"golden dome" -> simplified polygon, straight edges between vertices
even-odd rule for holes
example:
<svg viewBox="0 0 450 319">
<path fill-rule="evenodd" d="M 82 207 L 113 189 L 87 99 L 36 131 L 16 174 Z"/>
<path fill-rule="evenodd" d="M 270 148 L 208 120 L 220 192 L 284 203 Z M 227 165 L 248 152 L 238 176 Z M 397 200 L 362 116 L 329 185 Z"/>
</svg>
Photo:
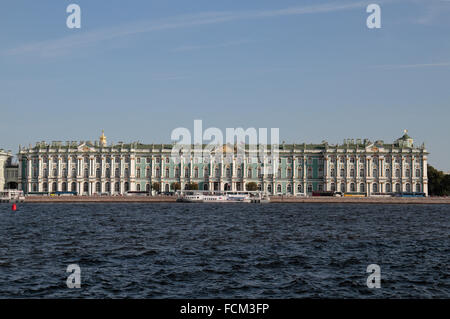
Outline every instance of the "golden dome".
<svg viewBox="0 0 450 319">
<path fill-rule="evenodd" d="M 102 135 L 100 137 L 100 145 L 102 146 L 106 146 L 107 144 L 106 136 L 104 134 L 104 130 L 102 130 Z"/>
</svg>

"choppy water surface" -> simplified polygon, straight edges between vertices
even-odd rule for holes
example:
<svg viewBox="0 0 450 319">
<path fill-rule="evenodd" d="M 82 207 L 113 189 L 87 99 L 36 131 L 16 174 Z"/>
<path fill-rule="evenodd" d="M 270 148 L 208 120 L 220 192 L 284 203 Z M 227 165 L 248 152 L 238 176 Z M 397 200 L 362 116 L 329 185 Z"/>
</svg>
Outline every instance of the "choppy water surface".
<svg viewBox="0 0 450 319">
<path fill-rule="evenodd" d="M 249 204 L 124 204 L 20 204 L 17 212 L 12 212 L 9 204 L 0 204 L 0 297 L 41 297 L 64 298 L 78 297 L 101 298 L 235 298 L 370 297 L 428 298 L 433 297 L 450 298 L 450 207 L 445 205 L 409 205 Z M 70 289 L 66 287 L 67 266 L 74 263 L 81 267 L 82 289 Z M 366 284 L 368 264 L 378 264 L 381 268 L 381 289 L 368 289 Z"/>
</svg>

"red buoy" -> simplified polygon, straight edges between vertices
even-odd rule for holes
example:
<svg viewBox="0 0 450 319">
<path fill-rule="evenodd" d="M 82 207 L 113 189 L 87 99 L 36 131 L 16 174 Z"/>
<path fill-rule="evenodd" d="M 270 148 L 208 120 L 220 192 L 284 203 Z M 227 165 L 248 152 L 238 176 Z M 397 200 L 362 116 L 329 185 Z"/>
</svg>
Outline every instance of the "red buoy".
<svg viewBox="0 0 450 319">
<path fill-rule="evenodd" d="M 12 207 L 12 211 L 16 211 L 17 210 L 17 206 L 16 203 L 13 203 Z"/>
</svg>

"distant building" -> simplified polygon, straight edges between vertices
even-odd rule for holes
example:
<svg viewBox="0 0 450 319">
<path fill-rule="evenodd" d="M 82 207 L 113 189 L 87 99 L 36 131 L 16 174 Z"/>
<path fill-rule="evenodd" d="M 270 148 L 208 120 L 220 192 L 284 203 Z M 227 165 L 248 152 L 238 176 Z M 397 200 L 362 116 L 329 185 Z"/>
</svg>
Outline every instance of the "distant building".
<svg viewBox="0 0 450 319">
<path fill-rule="evenodd" d="M 406 133 L 389 145 L 381 141 L 371 142 L 367 140 L 346 140 L 340 145 L 330 145 L 325 141 L 321 144 L 283 144 L 279 146 L 279 165 L 276 171 L 271 174 L 264 174 L 264 168 L 271 165 L 270 155 L 266 158 L 251 158 L 248 145 L 243 159 L 237 158 L 235 152 L 230 162 L 218 161 L 211 157 L 206 160 L 193 157 L 176 164 L 171 159 L 172 145 L 162 144 L 120 143 L 108 146 L 104 133 L 97 142 L 53 142 L 49 144 L 40 141 L 33 147 L 21 148 L 18 155 L 19 165 L 18 187 L 26 193 L 39 192 L 72 191 L 87 195 L 100 193 L 123 194 L 128 191 L 150 191 L 153 183 L 159 183 L 161 191 L 173 191 L 171 183 L 178 182 L 183 190 L 190 183 L 197 183 L 200 190 L 245 190 L 247 182 L 255 182 L 260 190 L 272 194 L 287 194 L 308 193 L 322 191 L 360 192 L 369 195 L 376 193 L 405 192 L 423 192 L 428 194 L 427 163 L 428 153 L 423 145 L 419 147 L 414 146 L 412 138 Z"/>
<path fill-rule="evenodd" d="M 0 191 L 7 189 L 17 189 L 18 185 L 18 164 L 14 164 L 12 161 L 12 156 L 11 152 L 7 152 L 3 150 L 0 150 Z"/>
</svg>

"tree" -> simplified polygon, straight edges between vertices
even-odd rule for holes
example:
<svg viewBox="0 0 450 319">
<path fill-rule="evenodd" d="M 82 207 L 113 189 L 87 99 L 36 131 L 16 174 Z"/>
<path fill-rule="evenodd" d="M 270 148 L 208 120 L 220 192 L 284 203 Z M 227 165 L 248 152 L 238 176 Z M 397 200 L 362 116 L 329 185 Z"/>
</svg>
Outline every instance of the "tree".
<svg viewBox="0 0 450 319">
<path fill-rule="evenodd" d="M 427 169 L 428 179 L 428 187 L 429 195 L 434 196 L 450 196 L 450 175 L 447 175 L 431 166 L 432 165 L 428 165 L 428 171 Z"/>
<path fill-rule="evenodd" d="M 196 183 L 190 183 L 186 184 L 186 190 L 198 190 L 198 184 Z"/>
<path fill-rule="evenodd" d="M 156 191 L 157 192 L 161 191 L 160 190 L 160 183 L 155 182 L 153 183 L 152 184 L 152 189 Z"/>
<path fill-rule="evenodd" d="M 246 190 L 249 191 L 256 191 L 258 188 L 257 184 L 254 182 L 250 182 L 246 184 Z"/>
<path fill-rule="evenodd" d="M 181 187 L 180 183 L 176 182 L 172 182 L 171 185 L 172 190 L 176 192 L 176 191 L 181 189 Z"/>
</svg>

